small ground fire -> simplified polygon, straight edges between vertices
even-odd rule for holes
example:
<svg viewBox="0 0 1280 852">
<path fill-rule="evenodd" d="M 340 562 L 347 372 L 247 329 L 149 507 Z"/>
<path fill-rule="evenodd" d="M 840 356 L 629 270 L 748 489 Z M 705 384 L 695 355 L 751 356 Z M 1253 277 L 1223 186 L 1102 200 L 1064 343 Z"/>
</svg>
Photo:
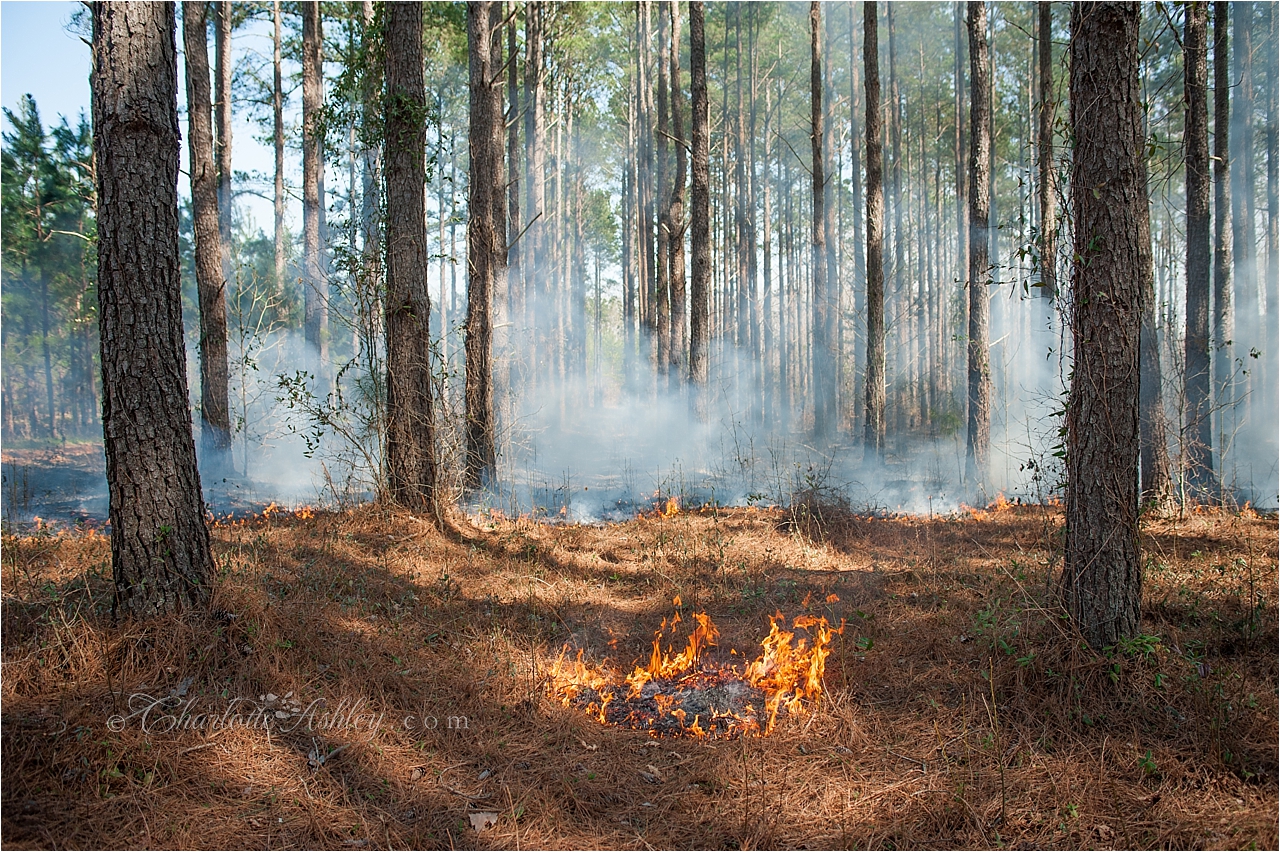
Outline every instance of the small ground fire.
<svg viewBox="0 0 1280 852">
<path fill-rule="evenodd" d="M 565 649 L 552 667 L 548 690 L 566 706 L 581 709 L 604 724 L 644 731 L 660 736 L 730 737 L 743 735 L 766 736 L 772 731 L 780 714 L 801 714 L 823 691 L 822 679 L 832 637 L 843 632 L 844 623 L 832 628 L 826 618 L 804 615 L 793 618 L 790 631 L 781 612 L 771 617 L 771 627 L 758 656 L 745 666 L 709 659 L 709 650 L 718 647 L 719 630 L 706 612 L 692 614 L 694 626 L 684 647 L 678 653 L 670 642 L 682 622 L 680 597 L 674 599 L 677 611 L 655 633 L 650 660 L 623 677 L 584 662 L 582 650 L 571 659 Z M 795 635 L 797 629 L 809 633 L 807 637 Z M 728 654 L 746 658 L 733 649 Z M 664 636 L 669 643 L 663 652 Z"/>
</svg>

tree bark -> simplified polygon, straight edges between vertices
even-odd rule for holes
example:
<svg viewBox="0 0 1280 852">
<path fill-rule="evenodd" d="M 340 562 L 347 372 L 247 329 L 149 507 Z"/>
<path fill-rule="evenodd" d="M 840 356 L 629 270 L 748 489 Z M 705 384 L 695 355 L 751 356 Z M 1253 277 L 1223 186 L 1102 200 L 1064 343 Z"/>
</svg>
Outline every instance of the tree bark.
<svg viewBox="0 0 1280 852">
<path fill-rule="evenodd" d="M 820 439 L 828 438 L 833 431 L 837 417 L 830 330 L 833 311 L 830 298 L 831 284 L 827 276 L 825 182 L 823 85 L 821 51 L 821 8 L 818 0 L 812 0 L 809 13 L 811 58 L 810 67 L 812 193 L 813 199 L 812 242 L 812 291 L 813 305 L 810 355 L 814 389 L 814 436 Z"/>
<path fill-rule="evenodd" d="M 500 5 L 482 1 L 468 3 L 468 41 L 470 77 L 470 160 L 467 244 L 469 275 L 465 347 L 466 353 L 466 486 L 477 489 L 492 481 L 496 466 L 492 372 L 492 305 L 494 293 L 504 291 L 506 270 L 505 197 L 503 166 L 504 127 L 498 41 L 500 23 Z"/>
<path fill-rule="evenodd" d="M 228 0 L 219 0 L 214 4 L 216 21 L 215 46 L 217 72 L 215 100 L 217 140 L 216 148 L 218 221 L 220 234 L 220 256 L 223 280 L 229 282 L 235 277 L 231 259 L 233 190 L 232 151 L 232 61 L 231 57 L 232 3 Z"/>
<path fill-rule="evenodd" d="M 213 567 L 188 404 L 181 311 L 177 190 L 179 146 L 174 4 L 103 2 L 92 5 L 94 61 L 92 111 L 97 164 L 99 329 L 103 378 L 103 433 L 109 494 L 115 614 L 147 617 L 205 605 Z"/>
<path fill-rule="evenodd" d="M 318 355 L 320 371 L 327 371 L 329 362 L 328 317 L 328 284 L 323 242 L 323 142 L 317 125 L 318 115 L 323 103 L 323 37 L 319 3 L 302 3 L 303 157 L 304 303 L 304 335 L 306 343 Z"/>
<path fill-rule="evenodd" d="M 692 115 L 691 259 L 692 271 L 691 289 L 689 378 L 694 387 L 694 411 L 702 423 L 709 418 L 709 401 L 707 397 L 709 330 L 709 290 L 711 271 L 710 244 L 709 129 L 709 108 L 706 67 L 705 32 L 705 4 L 699 0 L 690 0 L 691 85 Z"/>
<path fill-rule="evenodd" d="M 1264 339 L 1269 356 L 1264 358 L 1263 373 L 1267 380 L 1262 383 L 1271 395 L 1264 402 L 1273 412 L 1276 408 L 1277 368 L 1277 348 L 1280 343 L 1280 250 L 1280 133 L 1277 128 L 1280 117 L 1277 101 L 1279 92 L 1277 63 L 1269 61 L 1266 65 L 1266 119 L 1264 138 L 1267 161 L 1266 179 L 1268 211 L 1266 237 L 1266 282 L 1265 286 L 1266 310 L 1265 324 L 1268 330 Z M 1267 5 L 1268 28 L 1266 41 L 1268 54 L 1273 58 L 1277 55 L 1279 10 L 1273 2 Z"/>
<path fill-rule="evenodd" d="M 218 457 L 230 450 L 230 427 L 228 389 L 229 380 L 227 335 L 226 280 L 219 220 L 218 184 L 213 153 L 209 68 L 207 46 L 206 3 L 189 1 L 182 3 L 188 121 L 188 134 L 197 292 L 200 318 L 201 437 L 206 463 L 218 466 L 225 460 Z"/>
<path fill-rule="evenodd" d="M 987 17 L 985 3 L 980 0 L 969 0 L 967 21 L 969 38 L 970 73 L 969 222 L 969 258 L 968 279 L 969 303 L 967 356 L 968 412 L 968 429 L 966 453 L 966 481 L 982 489 L 986 483 L 990 440 L 991 386 L 989 356 L 989 319 L 988 288 L 991 270 L 989 251 L 990 227 L 991 70 L 986 33 Z"/>
<path fill-rule="evenodd" d="M 1072 298 L 1074 367 L 1067 412 L 1067 515 L 1063 591 L 1067 608 L 1087 642 L 1097 651 L 1139 631 L 1141 593 L 1137 508 L 1138 368 L 1144 257 L 1149 257 L 1148 203 L 1143 156 L 1142 110 L 1138 76 L 1139 7 L 1137 3 L 1074 3 L 1072 10 L 1070 85 L 1071 120 L 1075 141 L 1071 190 L 1075 228 Z"/>
<path fill-rule="evenodd" d="M 1055 172 L 1053 160 L 1053 133 L 1055 108 L 1053 74 L 1052 5 L 1046 0 L 1039 0 L 1038 5 L 1039 75 L 1040 96 L 1039 113 L 1038 162 L 1039 169 L 1040 249 L 1041 297 L 1054 300 L 1058 294 L 1056 261 L 1057 237 Z"/>
<path fill-rule="evenodd" d="M 286 276 L 287 250 L 285 226 L 285 213 L 286 205 L 284 179 L 285 160 L 285 147 L 283 113 L 282 53 L 282 25 L 280 0 L 273 0 L 273 88 L 272 92 L 274 163 L 274 226 L 273 235 L 275 290 L 278 297 L 283 294 Z"/>
<path fill-rule="evenodd" d="M 1210 487 L 1212 476 L 1212 435 L 1210 409 L 1210 185 L 1207 106 L 1207 2 L 1191 2 L 1187 4 L 1184 43 L 1184 90 L 1186 107 L 1184 132 L 1187 210 L 1186 312 L 1183 439 L 1186 469 L 1193 487 L 1201 492 Z"/>
<path fill-rule="evenodd" d="M 426 105 L 422 51 L 422 7 L 416 4 L 395 2 L 386 4 L 385 53 L 386 98 L 385 109 L 385 170 L 387 217 L 387 243 L 385 316 L 387 385 L 386 489 L 391 501 L 409 508 L 438 511 L 437 476 L 434 444 L 425 209 L 425 125 Z"/>
<path fill-rule="evenodd" d="M 1212 352 L 1213 384 L 1211 398 L 1218 426 L 1215 445 L 1222 453 L 1229 442 L 1234 396 L 1232 384 L 1234 320 L 1231 289 L 1232 221 L 1230 171 L 1235 164 L 1229 162 L 1230 90 L 1228 26 L 1229 3 L 1218 0 L 1213 5 L 1214 67 L 1214 219 Z"/>
<path fill-rule="evenodd" d="M 670 76 L 671 98 L 671 129 L 675 151 L 675 169 L 671 184 L 671 197 L 668 216 L 670 231 L 669 261 L 670 265 L 671 325 L 669 359 L 671 375 L 676 378 L 682 376 L 688 341 L 686 298 L 686 263 L 684 242 L 687 224 L 685 217 L 685 187 L 688 170 L 688 161 L 683 128 L 683 94 L 680 79 L 680 48 L 681 30 L 678 0 L 672 0 L 668 6 L 671 23 Z"/>
<path fill-rule="evenodd" d="M 884 453 L 885 421 L 884 258 L 883 137 L 883 120 L 878 59 L 878 36 L 877 3 L 867 0 L 864 4 L 864 50 L 866 101 L 866 214 L 867 223 L 866 276 L 866 301 L 867 344 L 864 417 L 865 454 L 883 462 Z"/>
<path fill-rule="evenodd" d="M 954 7 L 954 157 L 956 208 L 957 250 L 956 261 L 958 279 L 967 295 L 969 249 L 967 169 L 965 159 L 968 143 L 965 132 L 964 92 L 964 42 L 962 25 L 964 2 L 955 2 Z M 949 388 L 957 377 L 949 375 L 948 380 Z"/>
<path fill-rule="evenodd" d="M 383 291 L 382 240 L 379 189 L 382 177 L 382 146 L 372 139 L 379 109 L 379 96 L 383 81 L 383 69 L 375 66 L 366 69 L 362 82 L 362 118 L 365 139 L 362 144 L 361 224 L 364 301 L 371 306 L 376 305 Z M 365 56 L 372 56 L 374 49 L 375 10 L 373 0 L 362 0 L 361 13 L 363 26 L 362 51 Z"/>
<path fill-rule="evenodd" d="M 544 0 L 530 0 L 526 4 L 524 89 L 526 164 L 525 193 L 525 232 L 522 238 L 524 254 L 521 264 L 527 284 L 527 305 L 536 345 L 533 355 L 532 382 L 536 384 L 547 379 L 542 374 L 549 365 L 548 302 L 548 273 L 545 260 L 546 207 L 545 116 Z"/>
</svg>

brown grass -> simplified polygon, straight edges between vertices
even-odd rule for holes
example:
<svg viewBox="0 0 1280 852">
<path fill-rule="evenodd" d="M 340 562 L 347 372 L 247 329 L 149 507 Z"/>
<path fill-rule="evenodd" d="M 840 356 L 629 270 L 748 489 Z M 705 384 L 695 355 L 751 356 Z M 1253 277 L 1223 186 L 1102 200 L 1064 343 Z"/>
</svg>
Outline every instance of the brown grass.
<svg viewBox="0 0 1280 852">
<path fill-rule="evenodd" d="M 303 518 L 277 515 L 215 529 L 217 576 L 212 617 L 113 625 L 108 543 L 97 533 L 8 537 L 3 540 L 3 833 L 9 847 L 367 848 L 372 847 L 624 848 L 871 847 L 1277 847 L 1277 524 L 1251 515 L 1204 514 L 1146 525 L 1145 641 L 1101 657 L 1083 650 L 1047 594 L 1062 533 L 1059 513 L 1014 506 L 945 519 L 860 517 L 838 508 L 799 516 L 774 510 L 703 511 L 603 527 L 547 526 L 521 520 L 453 521 L 444 533 L 412 515 L 373 509 Z M 729 740 L 656 739 L 602 725 L 545 697 L 544 672 L 566 643 L 624 666 L 642 655 L 676 594 L 715 618 L 725 646 L 753 649 L 776 610 L 848 619 L 827 666 L 827 696 L 809 715 L 782 720 L 769 738 Z M 270 692 L 304 708 L 323 697 L 309 732 L 294 715 L 269 730 L 244 724 L 166 732 L 159 711 L 112 731 L 107 719 L 127 712 L 131 696 L 180 694 L 193 713 L 249 709 Z M 497 823 L 477 832 L 468 816 L 495 811 Z"/>
</svg>

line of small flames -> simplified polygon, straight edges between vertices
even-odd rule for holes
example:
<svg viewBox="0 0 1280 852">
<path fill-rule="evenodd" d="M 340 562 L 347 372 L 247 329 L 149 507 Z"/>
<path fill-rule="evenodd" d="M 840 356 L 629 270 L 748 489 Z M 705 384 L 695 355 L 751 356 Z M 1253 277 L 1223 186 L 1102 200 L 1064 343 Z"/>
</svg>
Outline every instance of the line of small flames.
<svg viewBox="0 0 1280 852">
<path fill-rule="evenodd" d="M 742 681 L 765 693 L 766 723 L 761 731 L 755 720 L 734 716 L 744 727 L 765 735 L 771 732 L 782 709 L 793 715 L 804 712 L 804 701 L 815 701 L 823 692 L 822 680 L 833 637 L 844 632 L 844 620 L 835 628 L 822 616 L 801 615 L 792 619 L 792 630 L 785 629 L 786 617 L 780 612 L 770 617 L 770 633 L 762 642 L 760 655 L 740 670 L 731 664 L 711 671 Z M 655 635 L 648 665 L 637 665 L 623 681 L 628 687 L 626 701 L 640 696 L 649 681 L 675 679 L 694 673 L 705 650 L 718 644 L 719 630 L 705 611 L 692 614 L 696 624 L 684 648 L 676 654 L 669 645 L 665 653 L 660 649 L 665 631 L 673 635 L 682 618 L 677 608 L 670 621 L 664 619 Z M 622 686 L 600 670 L 584 663 L 582 650 L 572 659 L 563 650 L 549 673 L 551 690 L 567 707 L 587 688 L 603 695 L 603 700 L 589 709 L 601 723 L 608 724 L 607 709 L 616 694 L 608 688 Z M 658 694 L 655 698 L 661 712 L 674 716 L 684 730 L 695 735 L 706 735 L 698 717 L 686 725 L 685 710 L 671 707 L 672 699 Z M 810 632 L 810 638 L 796 638 L 795 628 Z M 838 602 L 836 595 L 829 595 L 826 602 Z M 680 597 L 676 597 L 673 604 L 681 606 Z"/>
</svg>

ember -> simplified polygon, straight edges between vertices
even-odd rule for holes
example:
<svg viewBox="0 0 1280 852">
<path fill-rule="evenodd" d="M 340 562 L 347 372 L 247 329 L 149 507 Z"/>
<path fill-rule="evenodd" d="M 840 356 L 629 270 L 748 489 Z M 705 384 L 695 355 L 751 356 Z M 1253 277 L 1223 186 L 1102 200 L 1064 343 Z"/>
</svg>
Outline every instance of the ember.
<svg viewBox="0 0 1280 852">
<path fill-rule="evenodd" d="M 671 645 L 662 651 L 664 634 L 674 636 L 682 618 L 678 611 L 656 631 L 650 661 L 623 678 L 584 663 L 581 650 L 573 660 L 561 654 L 552 668 L 549 689 L 566 706 L 581 709 L 606 724 L 648 731 L 656 736 L 708 736 L 767 735 L 775 726 L 779 713 L 803 714 L 806 700 L 811 702 L 821 695 L 823 674 L 831 639 L 845 627 L 832 628 L 825 617 L 799 616 L 792 621 L 792 630 L 803 629 L 811 636 L 799 638 L 785 627 L 786 621 L 780 612 L 771 618 L 771 629 L 757 658 L 743 667 L 705 659 L 709 649 L 717 647 L 718 629 L 706 613 L 694 613 L 695 626 L 682 650 L 677 653 Z"/>
</svg>

